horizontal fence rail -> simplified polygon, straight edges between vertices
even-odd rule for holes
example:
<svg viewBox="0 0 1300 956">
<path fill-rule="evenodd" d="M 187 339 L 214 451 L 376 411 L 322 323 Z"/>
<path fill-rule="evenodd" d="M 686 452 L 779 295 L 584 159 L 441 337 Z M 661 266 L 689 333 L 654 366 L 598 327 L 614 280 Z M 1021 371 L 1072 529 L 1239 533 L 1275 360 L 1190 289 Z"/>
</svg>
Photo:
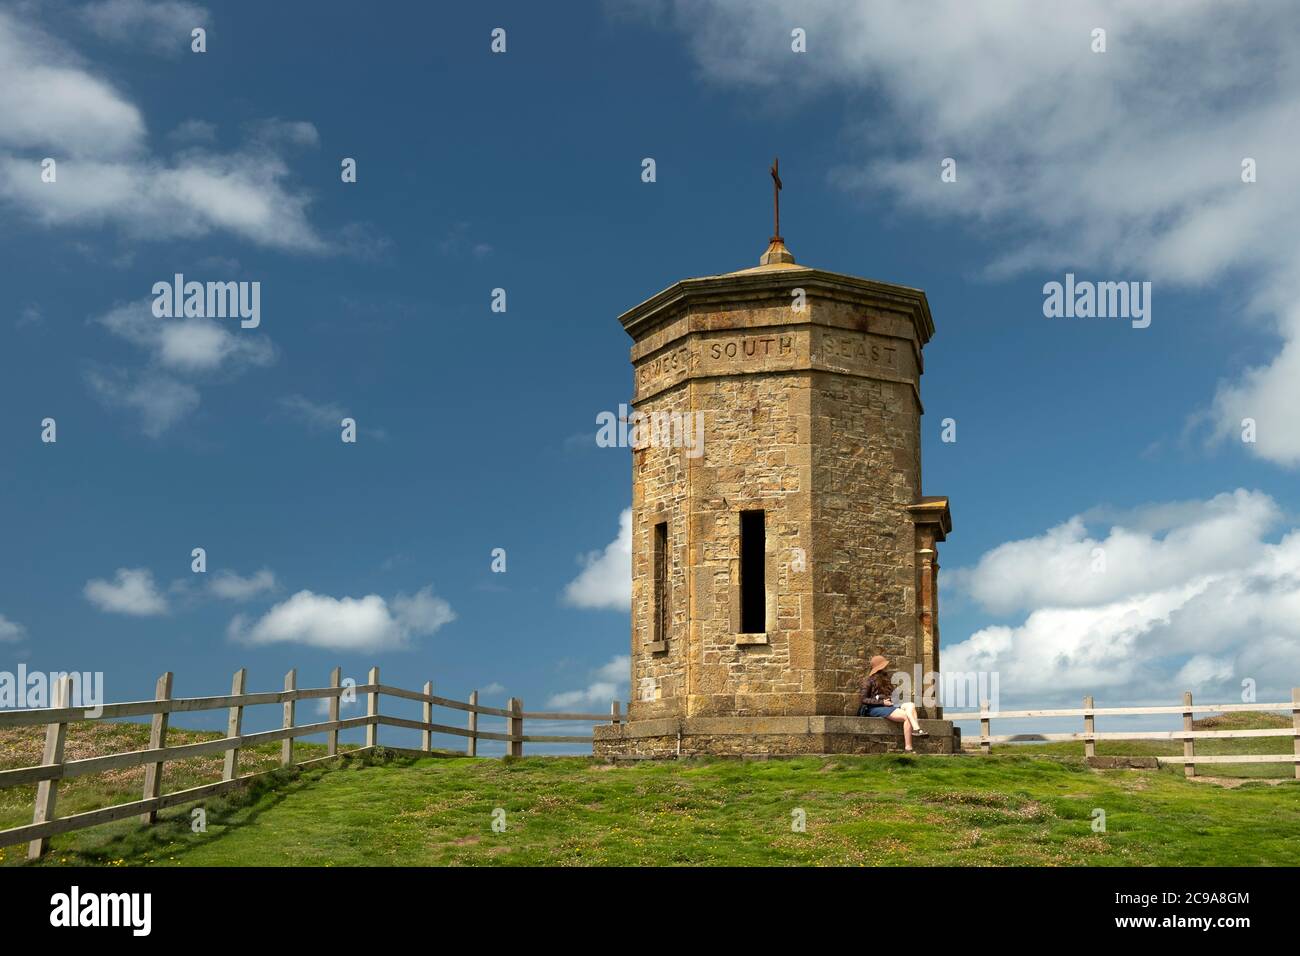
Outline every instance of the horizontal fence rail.
<svg viewBox="0 0 1300 956">
<path fill-rule="evenodd" d="M 92 717 L 85 707 L 69 707 L 71 679 L 63 676 L 54 686 L 54 707 L 0 712 L 0 727 L 44 726 L 47 732 L 41 765 L 0 771 L 0 788 L 35 784 L 37 788 L 32 824 L 0 830 L 0 846 L 28 842 L 28 859 L 36 859 L 48 850 L 51 836 L 135 816 L 152 824 L 158 811 L 230 792 L 269 772 L 239 775 L 239 750 L 260 744 L 281 742 L 280 767 L 308 767 L 337 757 L 339 731 L 365 727 L 366 743 L 351 753 L 362 753 L 378 748 L 378 727 L 388 726 L 422 731 L 421 750 L 392 749 L 414 754 L 432 752 L 433 733 L 466 738 L 465 756 L 477 756 L 478 740 L 505 741 L 507 756 L 523 756 L 523 744 L 592 743 L 592 735 L 525 734 L 525 720 L 546 721 L 622 722 L 621 704 L 614 700 L 609 713 L 547 712 L 524 711 L 521 699 L 511 697 L 504 708 L 479 705 L 477 690 L 464 702 L 434 695 L 429 681 L 420 692 L 380 683 L 378 668 L 371 668 L 366 684 L 342 685 L 340 668 L 333 669 L 328 688 L 297 688 L 295 668 L 285 676 L 284 691 L 245 693 L 246 670 L 236 671 L 229 696 L 174 698 L 170 671 L 159 678 L 155 699 L 102 705 Z M 142 799 L 62 817 L 56 815 L 58 782 L 87 775 L 144 766 L 146 772 Z M 70 760 L 63 757 L 69 723 L 86 720 L 101 721 L 132 717 L 151 717 L 149 748 Z M 209 741 L 171 746 L 165 744 L 170 714 L 227 710 L 227 736 Z M 166 762 L 224 753 L 223 780 L 165 794 L 160 789 Z M 243 709 L 260 705 L 281 705 L 283 717 L 280 729 L 242 734 Z M 294 762 L 293 740 L 319 734 L 327 734 L 327 756 Z M 423 704 L 422 721 L 380 714 L 382 695 Z M 304 724 L 295 723 L 297 701 L 328 700 L 328 720 Z M 433 722 L 432 710 L 435 706 L 468 713 L 465 727 Z M 366 716 L 339 719 L 342 698 L 366 699 Z M 479 716 L 505 718 L 505 733 L 478 729 Z"/>
<path fill-rule="evenodd" d="M 1156 756 L 1160 763 L 1183 764 L 1186 777 L 1194 777 L 1196 764 L 1288 763 L 1294 764 L 1294 777 L 1300 781 L 1300 688 L 1293 688 L 1291 703 L 1194 704 L 1192 692 L 1185 692 L 1182 706 L 1114 707 L 1096 708 L 1092 697 L 1084 697 L 1083 708 L 1069 709 L 992 711 L 987 700 L 981 702 L 981 710 L 974 712 L 944 712 L 944 718 L 953 721 L 980 721 L 981 733 L 977 739 L 963 738 L 969 742 L 978 742 L 982 753 L 989 754 L 993 743 L 1010 743 L 1024 740 L 1025 734 L 991 735 L 991 723 L 994 719 L 1033 718 L 1083 718 L 1084 731 L 1076 732 L 1034 734 L 1035 739 L 1050 741 L 1084 741 L 1086 757 L 1095 757 L 1095 743 L 1099 740 L 1183 740 L 1184 748 L 1183 756 Z M 1238 730 L 1194 730 L 1194 715 L 1199 712 L 1289 712 L 1292 716 L 1292 727 Z M 1237 739 L 1286 737 L 1293 738 L 1293 754 L 1197 755 L 1194 741 L 1204 739 Z M 1181 714 L 1183 718 L 1183 729 L 1179 731 L 1145 731 L 1101 732 L 1095 731 L 1095 717 L 1100 716 L 1131 716 Z"/>
</svg>

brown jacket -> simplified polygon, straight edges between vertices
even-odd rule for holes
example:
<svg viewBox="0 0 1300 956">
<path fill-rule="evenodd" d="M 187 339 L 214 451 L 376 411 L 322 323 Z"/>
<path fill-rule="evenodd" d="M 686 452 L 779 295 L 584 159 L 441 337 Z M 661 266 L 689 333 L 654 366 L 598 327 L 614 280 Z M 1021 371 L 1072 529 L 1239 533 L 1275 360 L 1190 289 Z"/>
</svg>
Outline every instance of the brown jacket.
<svg viewBox="0 0 1300 956">
<path fill-rule="evenodd" d="M 889 675 L 886 671 L 880 671 L 866 679 L 860 687 L 860 703 L 867 706 L 876 706 L 883 705 L 886 698 L 891 698 L 893 693 L 893 685 Z"/>
</svg>

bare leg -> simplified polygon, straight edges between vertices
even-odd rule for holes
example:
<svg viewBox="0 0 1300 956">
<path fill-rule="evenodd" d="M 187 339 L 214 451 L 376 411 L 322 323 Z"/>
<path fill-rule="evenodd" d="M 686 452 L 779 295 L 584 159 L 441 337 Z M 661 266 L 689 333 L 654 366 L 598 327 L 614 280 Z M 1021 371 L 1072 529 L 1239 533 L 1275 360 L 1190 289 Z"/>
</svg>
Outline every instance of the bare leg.
<svg viewBox="0 0 1300 956">
<path fill-rule="evenodd" d="M 896 708 L 886 718 L 894 722 L 902 723 L 905 748 L 906 751 L 912 751 L 912 728 L 904 711 L 900 708 Z"/>
<path fill-rule="evenodd" d="M 911 702 L 907 702 L 900 705 L 913 731 L 920 731 L 921 729 L 917 715 L 917 710 L 915 704 Z"/>
</svg>

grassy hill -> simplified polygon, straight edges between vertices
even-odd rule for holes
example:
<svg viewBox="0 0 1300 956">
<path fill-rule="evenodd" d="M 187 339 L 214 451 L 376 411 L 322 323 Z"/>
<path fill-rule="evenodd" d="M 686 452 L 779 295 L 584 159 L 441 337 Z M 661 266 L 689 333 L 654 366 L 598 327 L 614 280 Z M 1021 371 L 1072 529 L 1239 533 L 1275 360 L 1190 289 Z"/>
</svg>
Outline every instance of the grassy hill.
<svg viewBox="0 0 1300 956">
<path fill-rule="evenodd" d="M 78 777 L 59 783 L 57 810 L 63 816 L 141 799 L 144 777 L 144 766 Z M 148 748 L 150 727 L 148 723 L 80 721 L 69 724 L 64 759 L 73 760 Z M 43 727 L 0 728 L 0 770 L 41 764 L 45 732 Z M 221 780 L 224 755 L 219 753 L 164 764 L 163 792 L 171 792 Z M 0 829 L 31 823 L 36 786 L 0 788 Z M 243 749 L 240 755 L 240 772 L 245 774 L 271 770 L 279 766 L 280 744 L 276 742 Z M 179 745 L 223 738 L 223 733 L 168 728 L 167 744 Z M 296 743 L 296 758 L 304 760 L 326 755 L 324 744 Z M 0 864 L 17 862 L 25 856 L 25 847 L 0 847 Z M 341 745 L 340 750 L 355 749 L 355 745 Z M 107 828 L 87 832 L 102 834 Z"/>
<path fill-rule="evenodd" d="M 878 756 L 759 761 L 697 760 L 612 767 L 586 758 L 467 759 L 463 758 L 342 758 L 337 768 L 284 772 L 244 794 L 207 803 L 208 832 L 191 833 L 188 807 L 166 812 L 152 829 L 127 821 L 56 837 L 46 864 L 159 865 L 836 865 L 1019 864 L 1042 865 L 1300 865 L 1300 783 L 1249 781 L 1234 789 L 1182 779 L 1181 767 L 1147 771 L 1088 769 L 1079 758 L 1022 747 L 987 758 Z M 4 825 L 30 820 L 31 787 L 2 791 Z M 210 767 L 168 769 L 168 790 L 219 777 L 219 759 L 208 758 Z M 61 809 L 71 813 L 96 798 L 91 781 L 69 783 Z M 278 750 L 273 745 L 248 754 L 249 770 L 274 765 Z M 8 743 L 0 742 L 2 766 L 31 764 L 30 754 L 15 760 Z M 122 800 L 138 795 L 139 781 L 114 780 Z M 1092 831 L 1094 809 L 1106 811 L 1106 833 Z M 806 814 L 806 833 L 792 832 L 792 810 Z M 506 831 L 493 832 L 493 810 L 505 810 Z M 23 848 L 5 848 L 5 862 L 17 862 Z M 139 728 L 94 731 L 138 736 Z"/>
<path fill-rule="evenodd" d="M 1293 742 L 1289 737 L 1214 739 L 1196 739 L 1196 752 L 1201 755 L 1262 754 L 1293 754 Z M 1293 723 L 1289 716 L 1264 712 L 1230 712 L 1193 721 L 1193 729 L 1202 730 L 1290 729 Z M 1182 755 L 1182 740 L 1101 740 L 1095 745 L 1098 756 L 1126 756 L 1145 757 Z M 1205 764 L 1198 767 L 1198 775 L 1218 777 L 1256 779 L 1294 779 L 1294 772 L 1291 764 L 1265 763 L 1261 764 Z M 1084 743 L 1069 742 L 1021 743 L 993 745 L 994 754 L 1027 753 L 1083 757 Z M 963 723 L 967 749 L 978 749 L 978 724 Z M 1183 773 L 1179 764 L 1174 770 Z M 1103 729 L 1123 729 L 1110 726 Z"/>
</svg>

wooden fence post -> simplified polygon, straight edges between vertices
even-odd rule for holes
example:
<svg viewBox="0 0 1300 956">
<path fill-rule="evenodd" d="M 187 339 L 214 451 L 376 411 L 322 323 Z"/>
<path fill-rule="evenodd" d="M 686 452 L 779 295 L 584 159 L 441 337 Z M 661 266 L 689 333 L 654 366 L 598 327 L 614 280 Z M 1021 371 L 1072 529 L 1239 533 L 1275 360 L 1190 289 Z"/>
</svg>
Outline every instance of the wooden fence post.
<svg viewBox="0 0 1300 956">
<path fill-rule="evenodd" d="M 986 699 L 981 701 L 981 717 L 980 721 L 981 731 L 981 751 L 983 755 L 991 755 L 991 742 L 986 739 L 991 736 L 991 722 L 988 715 L 989 711 L 989 701 Z"/>
<path fill-rule="evenodd" d="M 366 747 L 371 748 L 378 746 L 378 726 L 377 719 L 379 711 L 379 694 L 377 690 L 368 693 L 367 716 L 373 721 L 367 724 L 366 735 Z M 379 682 L 379 667 L 372 667 L 369 672 L 368 679 L 368 684 L 376 686 Z"/>
<path fill-rule="evenodd" d="M 511 697 L 506 708 L 512 714 L 507 720 L 507 733 L 511 738 L 522 737 L 523 733 L 522 702 L 519 698 Z M 523 756 L 523 741 L 512 739 L 507 742 L 507 754 L 511 756 Z"/>
<path fill-rule="evenodd" d="M 470 757 L 476 757 L 477 749 L 478 713 L 472 709 L 468 715 L 467 728 L 471 735 L 467 738 L 466 755 Z M 478 707 L 478 690 L 473 690 L 470 695 L 468 702 L 471 707 Z"/>
<path fill-rule="evenodd" d="M 143 799 L 152 799 L 160 796 L 164 762 L 160 761 L 156 763 L 146 765 L 143 792 Z M 166 746 L 166 735 L 169 722 L 169 712 L 163 711 L 152 716 L 149 749 L 158 749 Z M 155 700 L 166 701 L 172 697 L 173 672 L 166 672 L 157 680 Z M 145 824 L 152 824 L 156 819 L 156 810 L 145 810 L 140 817 L 140 821 Z"/>
<path fill-rule="evenodd" d="M 1185 761 L 1184 765 L 1185 777 L 1191 778 L 1196 775 L 1195 765 L 1192 759 L 1195 753 L 1195 743 L 1194 738 L 1186 737 L 1184 741 L 1184 755 Z M 1183 731 L 1193 731 L 1194 712 L 1192 708 L 1193 699 L 1191 691 L 1185 692 L 1183 701 L 1185 709 L 1183 715 Z"/>
<path fill-rule="evenodd" d="M 67 722 L 48 723 L 42 762 L 42 766 L 55 766 L 63 763 L 67 729 Z M 58 780 L 46 780 L 38 783 L 33 819 L 34 824 L 47 822 L 55 818 Z M 54 690 L 53 706 L 57 708 L 69 706 L 71 678 L 66 676 L 59 679 Z M 38 859 L 49 848 L 49 837 L 29 841 L 28 860 Z"/>
<path fill-rule="evenodd" d="M 432 746 L 432 732 L 427 726 L 422 732 L 422 750 L 425 752 L 431 752 Z M 432 701 L 424 700 L 422 710 L 422 720 L 426 725 L 432 723 Z M 433 686 L 431 681 L 426 681 L 422 692 L 426 695 L 432 695 L 432 690 Z"/>
<path fill-rule="evenodd" d="M 614 700 L 611 705 L 611 724 L 616 726 L 620 724 L 621 722 L 620 702 L 618 700 Z"/>
<path fill-rule="evenodd" d="M 290 729 L 294 727 L 296 704 L 296 699 L 290 698 L 283 701 L 283 716 L 282 729 Z M 294 738 L 288 737 L 281 742 L 281 764 L 286 767 L 291 766 L 293 762 Z M 284 688 L 286 692 L 296 691 L 296 667 L 285 674 L 284 683 Z"/>
<path fill-rule="evenodd" d="M 328 711 L 328 721 L 337 723 L 340 718 L 340 696 L 336 694 L 329 698 Z M 336 756 L 338 752 L 339 731 L 335 729 L 329 732 L 327 736 L 327 756 Z M 330 688 L 341 688 L 341 667 L 336 667 L 331 671 L 330 680 Z"/>
<path fill-rule="evenodd" d="M 243 705 L 236 705 L 229 708 L 227 738 L 239 738 L 242 733 L 242 721 Z M 239 748 L 236 746 L 226 751 L 223 773 L 223 781 L 230 781 L 238 778 L 238 766 Z M 246 669 L 241 668 L 234 673 L 232 684 L 231 696 L 241 696 L 245 693 L 246 685 Z"/>
<path fill-rule="evenodd" d="M 1294 755 L 1297 759 L 1294 764 L 1294 777 L 1300 781 L 1300 688 L 1293 688 L 1292 697 L 1293 739 Z"/>
<path fill-rule="evenodd" d="M 1092 712 L 1094 707 L 1094 700 L 1092 696 L 1085 696 L 1083 702 L 1084 712 L 1084 731 L 1085 735 L 1091 735 L 1095 733 L 1095 718 Z M 1095 738 L 1087 736 L 1085 740 L 1085 758 L 1092 758 L 1096 756 Z"/>
</svg>

